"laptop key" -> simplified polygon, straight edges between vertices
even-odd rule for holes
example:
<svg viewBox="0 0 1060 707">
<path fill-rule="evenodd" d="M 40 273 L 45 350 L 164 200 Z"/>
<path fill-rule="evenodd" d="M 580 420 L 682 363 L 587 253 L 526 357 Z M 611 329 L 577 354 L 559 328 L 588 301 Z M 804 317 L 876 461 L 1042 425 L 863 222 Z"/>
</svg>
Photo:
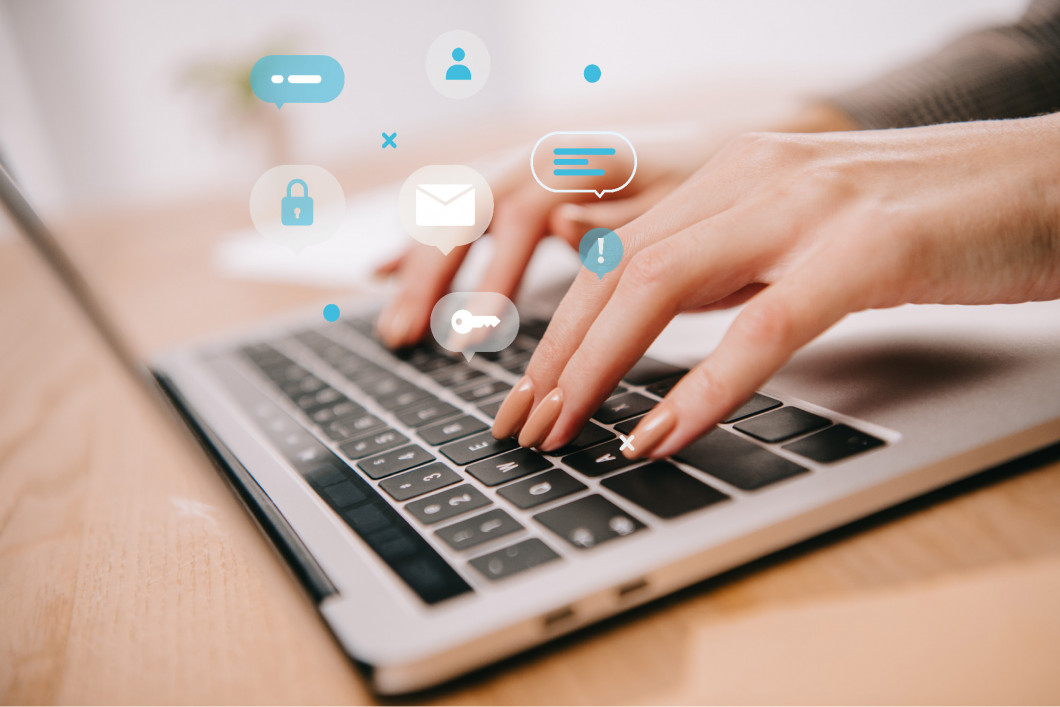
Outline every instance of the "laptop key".
<svg viewBox="0 0 1060 707">
<path fill-rule="evenodd" d="M 469 564 L 485 577 L 492 580 L 499 580 L 554 560 L 559 559 L 559 555 L 552 550 L 542 540 L 535 538 L 531 538 L 516 544 L 470 560 Z"/>
<path fill-rule="evenodd" d="M 522 526 L 503 510 L 499 509 L 494 509 L 480 515 L 453 524 L 437 530 L 435 534 L 451 547 L 456 550 L 465 550 L 502 536 L 521 530 Z"/>
<path fill-rule="evenodd" d="M 363 459 L 357 463 L 358 468 L 372 478 L 377 479 L 397 473 L 435 460 L 435 457 L 418 445 L 409 445 Z"/>
<path fill-rule="evenodd" d="M 619 423 L 614 426 L 615 431 L 628 436 L 645 416 L 642 415 L 637 417 L 629 419 Z"/>
<path fill-rule="evenodd" d="M 461 363 L 447 368 L 434 371 L 429 374 L 440 385 L 447 388 L 453 388 L 468 384 L 479 379 L 485 378 L 485 373 L 466 364 Z"/>
<path fill-rule="evenodd" d="M 666 396 L 681 379 L 684 375 L 676 375 L 656 382 L 646 387 L 646 391 L 661 398 Z"/>
<path fill-rule="evenodd" d="M 497 491 L 499 495 L 521 509 L 528 509 L 578 492 L 588 487 L 568 474 L 558 469 L 553 469 L 518 482 L 506 486 Z"/>
<path fill-rule="evenodd" d="M 408 437 L 392 429 L 379 431 L 351 440 L 340 445 L 341 451 L 352 459 L 357 459 L 381 452 L 399 446 L 408 442 Z"/>
<path fill-rule="evenodd" d="M 510 439 L 497 440 L 487 431 L 457 442 L 451 443 L 440 448 L 440 452 L 455 463 L 462 466 L 513 449 L 518 446 L 514 440 Z"/>
<path fill-rule="evenodd" d="M 671 519 L 728 499 L 727 495 L 694 478 L 674 465 L 663 461 L 658 461 L 605 479 L 601 485 L 626 498 L 633 503 L 664 519 Z"/>
<path fill-rule="evenodd" d="M 457 395 L 466 401 L 473 402 L 504 393 L 511 389 L 511 385 L 498 380 L 491 379 L 477 382 L 468 388 L 456 391 Z"/>
<path fill-rule="evenodd" d="M 759 416 L 751 420 L 734 425 L 735 429 L 766 442 L 780 442 L 805 433 L 829 426 L 832 422 L 825 418 L 792 406 L 787 406 Z"/>
<path fill-rule="evenodd" d="M 727 424 L 739 420 L 779 407 L 781 402 L 760 393 L 755 393 L 751 398 L 734 411 L 722 422 Z"/>
<path fill-rule="evenodd" d="M 676 366 L 645 356 L 641 358 L 623 378 L 625 382 L 635 385 L 647 385 L 667 378 L 686 374 L 688 369 Z"/>
<path fill-rule="evenodd" d="M 441 462 L 437 462 L 387 478 L 380 482 L 380 487 L 398 501 L 404 501 L 447 486 L 460 482 L 463 478 Z"/>
<path fill-rule="evenodd" d="M 457 418 L 447 420 L 418 430 L 417 434 L 430 444 L 437 446 L 487 429 L 486 425 L 481 421 L 469 415 L 464 415 Z"/>
<path fill-rule="evenodd" d="M 553 456 L 562 456 L 576 452 L 602 443 L 610 440 L 615 439 L 615 434 L 592 422 L 588 422 L 574 439 L 566 445 L 558 450 L 549 453 Z"/>
<path fill-rule="evenodd" d="M 404 424 L 415 428 L 458 414 L 460 410 L 451 404 L 432 398 L 428 402 L 402 411 L 397 414 L 398 419 Z"/>
<path fill-rule="evenodd" d="M 349 439 L 379 428 L 384 427 L 384 423 L 378 418 L 368 413 L 364 413 L 332 422 L 324 426 L 324 433 L 335 442 Z"/>
<path fill-rule="evenodd" d="M 533 518 L 576 548 L 586 549 L 642 530 L 647 526 L 600 495 L 593 494 L 537 514 Z"/>
<path fill-rule="evenodd" d="M 606 424 L 610 424 L 645 413 L 655 405 L 656 401 L 638 393 L 629 393 L 608 398 L 592 417 L 597 420 Z"/>
<path fill-rule="evenodd" d="M 490 504 L 489 500 L 477 489 L 466 483 L 408 503 L 404 508 L 423 524 L 433 524 L 464 513 Z"/>
<path fill-rule="evenodd" d="M 317 409 L 310 414 L 311 419 L 318 424 L 325 424 L 365 412 L 362 407 L 349 399 L 343 398 L 342 400 L 331 405 Z"/>
<path fill-rule="evenodd" d="M 675 458 L 743 490 L 754 490 L 809 471 L 804 467 L 782 458 L 742 437 L 721 428 L 716 428 L 676 454 Z"/>
<path fill-rule="evenodd" d="M 503 403 L 503 399 L 499 399 L 494 401 L 477 406 L 481 412 L 492 419 L 496 418 L 496 416 L 500 408 Z"/>
<path fill-rule="evenodd" d="M 844 424 L 838 424 L 799 440 L 783 446 L 785 449 L 820 463 L 830 463 L 879 447 L 886 443 L 882 440 Z"/>
<path fill-rule="evenodd" d="M 593 477 L 601 476 L 637 463 L 637 460 L 628 460 L 620 453 L 621 440 L 616 440 L 563 457 L 562 461 L 569 466 L 583 474 Z"/>
<path fill-rule="evenodd" d="M 467 467 L 466 471 L 487 486 L 493 486 L 544 470 L 551 466 L 550 462 L 533 450 L 519 448 L 492 458 L 474 463 Z"/>
<path fill-rule="evenodd" d="M 327 486 L 320 489 L 320 493 L 332 507 L 340 509 L 359 503 L 367 498 L 358 486 L 345 479 L 338 483 Z"/>
<path fill-rule="evenodd" d="M 418 387 L 411 387 L 408 389 L 402 390 L 392 395 L 377 398 L 376 401 L 380 406 L 389 411 L 398 410 L 410 406 L 423 400 L 431 397 L 430 393 Z"/>
</svg>

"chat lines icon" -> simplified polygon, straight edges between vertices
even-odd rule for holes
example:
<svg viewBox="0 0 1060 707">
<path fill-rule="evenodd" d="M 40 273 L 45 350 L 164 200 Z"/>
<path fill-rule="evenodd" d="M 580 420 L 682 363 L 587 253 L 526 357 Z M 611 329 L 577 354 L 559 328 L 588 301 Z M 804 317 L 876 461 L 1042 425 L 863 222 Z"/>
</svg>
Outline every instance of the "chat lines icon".
<svg viewBox="0 0 1060 707">
<path fill-rule="evenodd" d="M 632 143 L 620 133 L 607 131 L 555 131 L 544 135 L 533 147 L 530 162 L 532 176 L 542 188 L 555 193 L 593 193 L 600 199 L 606 194 L 620 191 L 630 184 L 635 175 L 637 164 L 637 155 Z"/>
<path fill-rule="evenodd" d="M 475 353 L 500 351 L 506 348 L 514 341 L 519 329 L 519 314 L 514 304 L 503 294 L 492 292 L 453 292 L 442 297 L 433 308 L 430 321 L 432 334 L 439 345 L 447 350 L 463 355 L 469 361 Z"/>
<path fill-rule="evenodd" d="M 280 109 L 286 103 L 325 103 L 334 100 L 341 92 L 344 86 L 344 73 L 340 64 L 328 55 L 268 55 L 258 60 L 252 68 L 250 79 L 253 92 L 264 102 L 273 103 Z"/>
</svg>

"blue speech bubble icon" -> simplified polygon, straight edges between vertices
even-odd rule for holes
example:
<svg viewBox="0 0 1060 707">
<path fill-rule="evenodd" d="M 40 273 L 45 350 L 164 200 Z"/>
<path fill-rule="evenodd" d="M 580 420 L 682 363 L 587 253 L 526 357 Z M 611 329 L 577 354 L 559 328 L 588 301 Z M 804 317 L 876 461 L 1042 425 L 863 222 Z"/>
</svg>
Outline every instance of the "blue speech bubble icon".
<svg viewBox="0 0 1060 707">
<path fill-rule="evenodd" d="M 252 90 L 262 101 L 275 104 L 280 109 L 284 103 L 321 103 L 333 101 L 341 92 L 344 86 L 344 73 L 340 64 L 328 55 L 269 55 L 258 60 L 252 68 L 250 77 Z"/>
<path fill-rule="evenodd" d="M 579 250 L 579 257 L 584 266 L 600 278 L 617 267 L 623 256 L 623 245 L 617 233 L 609 229 L 603 228 L 595 228 L 588 231 L 580 241 Z"/>
</svg>

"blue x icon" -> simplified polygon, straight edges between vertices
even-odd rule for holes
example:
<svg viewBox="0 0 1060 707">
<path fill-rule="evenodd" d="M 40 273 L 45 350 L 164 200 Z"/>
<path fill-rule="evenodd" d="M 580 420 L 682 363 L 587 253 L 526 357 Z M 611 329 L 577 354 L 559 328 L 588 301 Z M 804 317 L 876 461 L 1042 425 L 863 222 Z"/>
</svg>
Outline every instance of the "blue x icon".
<svg viewBox="0 0 1060 707">
<path fill-rule="evenodd" d="M 396 145 L 395 141 L 397 133 L 395 132 L 389 135 L 383 131 L 382 136 L 384 139 L 382 146 L 382 150 L 390 146 L 396 149 Z"/>
</svg>

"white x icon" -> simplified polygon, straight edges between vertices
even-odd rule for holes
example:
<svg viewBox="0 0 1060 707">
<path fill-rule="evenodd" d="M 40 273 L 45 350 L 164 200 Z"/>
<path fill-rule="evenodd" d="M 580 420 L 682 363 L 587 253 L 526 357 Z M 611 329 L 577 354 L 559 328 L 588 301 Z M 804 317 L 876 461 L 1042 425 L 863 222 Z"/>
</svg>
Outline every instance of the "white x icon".
<svg viewBox="0 0 1060 707">
<path fill-rule="evenodd" d="M 628 448 L 631 451 L 635 451 L 633 445 L 634 436 L 632 435 L 627 437 L 623 435 L 619 434 L 621 440 L 620 451 L 622 451 Z"/>
</svg>

